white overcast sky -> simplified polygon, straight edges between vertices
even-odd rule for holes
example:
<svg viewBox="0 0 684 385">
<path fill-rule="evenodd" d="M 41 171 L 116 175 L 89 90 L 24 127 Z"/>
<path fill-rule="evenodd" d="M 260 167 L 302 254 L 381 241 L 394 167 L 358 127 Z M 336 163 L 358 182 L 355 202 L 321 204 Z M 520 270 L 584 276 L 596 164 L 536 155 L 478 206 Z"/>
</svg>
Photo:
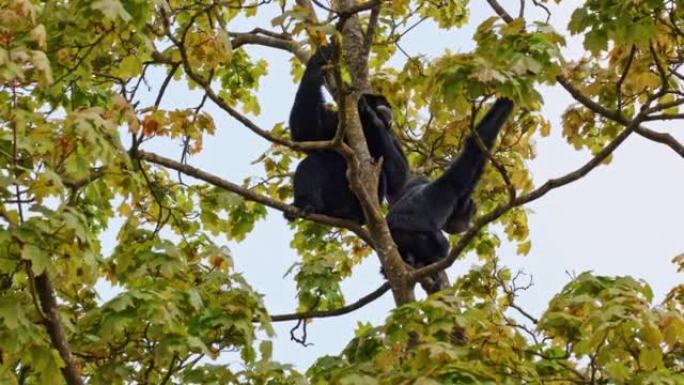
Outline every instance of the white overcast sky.
<svg viewBox="0 0 684 385">
<path fill-rule="evenodd" d="M 515 270 L 521 269 L 533 277 L 534 285 L 519 299 L 519 303 L 538 316 L 552 297 L 569 281 L 568 272 L 578 273 L 589 270 L 605 275 L 630 275 L 650 282 L 659 302 L 670 288 L 682 281 L 671 262 L 672 257 L 684 251 L 684 161 L 667 147 L 633 136 L 617 150 L 611 165 L 600 167 L 578 182 L 554 191 L 529 206 L 532 249 L 527 257 L 516 256 L 514 247 L 502 237 L 504 245 L 499 252 L 501 263 Z M 265 303 L 272 314 L 290 312 L 296 309 L 295 285 L 291 276 L 284 277 L 285 272 L 298 258 L 289 246 L 292 234 L 280 213 L 269 209 L 269 216 L 241 243 L 226 243 L 234 254 L 236 270 L 243 273 L 256 290 L 265 295 Z M 331 319 L 315 320 L 308 328 L 308 339 L 313 345 L 306 348 L 288 340 L 292 323 L 276 324 L 277 336 L 274 346 L 274 358 L 304 370 L 318 357 L 327 354 L 338 354 L 352 337 L 358 321 L 381 324 L 393 305 L 390 293 L 354 313 Z M 216 135 L 205 139 L 205 151 L 190 159 L 191 164 L 238 183 L 248 176 L 262 174 L 262 166 L 250 164 L 270 145 L 208 102 L 206 109 L 213 115 L 219 129 Z M 589 159 L 589 153 L 575 151 L 561 137 L 560 115 L 572 100 L 560 86 L 540 88 L 545 100 L 544 109 L 553 126 L 551 137 L 537 140 L 538 157 L 530 165 L 537 186 L 549 178 L 559 176 L 575 169 Z M 268 61 L 269 72 L 259 91 L 262 114 L 253 120 L 267 129 L 277 122 L 287 121 L 296 86 L 291 79 L 288 53 L 269 48 L 249 47 L 249 52 Z M 421 54 L 434 58 L 448 48 L 454 51 L 469 51 L 473 48 L 472 36 L 475 28 L 482 20 L 494 14 L 484 1 L 471 1 L 471 21 L 467 27 L 448 33 L 426 23 L 411 31 L 402 42 L 402 47 L 412 55 Z M 353 301 L 378 287 L 382 282 L 376 255 L 371 255 L 343 285 L 347 301 Z M 197 105 L 202 94 L 188 91 L 183 85 L 172 85 L 165 95 L 162 108 L 186 107 Z M 572 11 L 579 1 L 573 0 L 551 7 L 553 14 L 551 24 L 562 33 Z M 233 31 L 247 31 L 257 26 L 269 27 L 272 15 L 265 12 L 257 18 L 229 26 Z M 168 142 L 149 143 L 145 148 L 176 158 L 180 153 L 180 146 Z M 477 262 L 471 257 L 458 261 L 449 271 L 451 279 Z M 568 59 L 582 54 L 581 41 L 569 39 L 564 53 Z M 662 126 L 680 140 L 684 140 L 684 128 L 676 121 Z M 115 235 L 113 229 L 105 235 L 105 249 L 112 250 Z M 517 13 L 518 1 L 500 1 L 513 13 Z M 110 298 L 114 291 L 100 284 L 102 299 Z M 162 76 L 150 79 L 152 85 L 161 84 Z M 397 55 L 392 64 L 401 65 L 403 58 Z M 528 13 L 537 14 L 528 1 Z M 155 90 L 148 96 L 151 105 Z"/>
</svg>

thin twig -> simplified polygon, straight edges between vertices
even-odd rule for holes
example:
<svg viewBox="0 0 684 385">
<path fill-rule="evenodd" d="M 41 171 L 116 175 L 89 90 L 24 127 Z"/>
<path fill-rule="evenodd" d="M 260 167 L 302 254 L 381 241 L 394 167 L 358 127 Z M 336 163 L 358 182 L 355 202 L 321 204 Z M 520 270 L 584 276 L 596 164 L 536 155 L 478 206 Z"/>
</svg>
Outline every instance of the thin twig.
<svg viewBox="0 0 684 385">
<path fill-rule="evenodd" d="M 507 23 L 511 23 L 514 19 L 496 0 L 487 0 L 487 1 L 493 10 Z"/>
<path fill-rule="evenodd" d="M 337 309 L 325 310 L 316 310 L 307 312 L 283 314 L 270 316 L 271 322 L 280 322 L 296 320 L 302 320 L 316 318 L 324 318 L 338 316 L 352 312 L 370 303 L 379 298 L 390 289 L 390 285 L 386 282 L 376 290 L 362 297 L 355 302 Z"/>
<path fill-rule="evenodd" d="M 168 74 L 164 80 L 160 88 L 160 90 L 158 94 L 154 104 L 155 108 L 159 107 L 163 96 L 170 81 L 174 76 L 177 70 L 180 66 L 180 63 L 174 63 L 171 67 Z"/>
<path fill-rule="evenodd" d="M 617 108 L 618 112 L 621 112 L 623 107 L 622 94 L 622 87 L 624 80 L 625 80 L 630 69 L 636 52 L 636 45 L 632 45 L 625 67 L 616 85 L 617 95 Z"/>
</svg>

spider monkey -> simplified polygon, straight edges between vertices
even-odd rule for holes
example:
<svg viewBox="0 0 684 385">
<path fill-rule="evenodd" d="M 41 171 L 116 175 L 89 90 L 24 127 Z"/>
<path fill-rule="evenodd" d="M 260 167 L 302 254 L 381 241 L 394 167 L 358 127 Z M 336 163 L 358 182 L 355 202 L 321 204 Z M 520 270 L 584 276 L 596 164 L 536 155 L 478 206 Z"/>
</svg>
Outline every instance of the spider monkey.
<svg viewBox="0 0 684 385">
<path fill-rule="evenodd" d="M 393 238 L 404 261 L 417 268 L 437 262 L 447 256 L 449 245 L 447 238 L 442 232 L 457 233 L 465 230 L 471 217 L 475 211 L 475 207 L 471 199 L 471 195 L 481 176 L 486 159 L 486 154 L 477 143 L 477 138 L 472 135 L 467 139 L 463 150 L 442 175 L 433 181 L 421 176 L 411 176 L 399 195 L 397 201 L 392 204 L 386 218 Z M 475 128 L 476 134 L 480 137 L 486 149 L 491 149 L 501 128 L 513 110 L 514 104 L 510 99 L 499 98 Z M 436 275 L 433 279 L 435 290 L 441 289 L 439 279 Z"/>
<path fill-rule="evenodd" d="M 359 201 L 350 189 L 346 176 L 347 164 L 343 156 L 333 150 L 317 150 L 309 152 L 297 167 L 294 176 L 294 205 L 308 213 L 317 213 L 354 221 L 360 224 L 365 224 L 365 217 Z M 408 163 L 398 140 L 391 131 L 392 117 L 392 109 L 386 98 L 382 95 L 365 93 L 361 95 L 357 107 L 370 155 L 374 160 L 383 159 L 378 189 L 378 198 L 381 203 L 386 195 L 391 199 L 397 195 L 407 181 L 408 175 Z M 332 55 L 332 46 L 324 46 L 319 48 L 309 61 L 296 94 L 289 121 L 292 139 L 297 142 L 331 140 L 335 135 L 338 124 L 338 114 L 326 106 L 322 90 L 324 83 L 325 67 Z M 295 219 L 286 215 L 289 220 Z"/>
</svg>

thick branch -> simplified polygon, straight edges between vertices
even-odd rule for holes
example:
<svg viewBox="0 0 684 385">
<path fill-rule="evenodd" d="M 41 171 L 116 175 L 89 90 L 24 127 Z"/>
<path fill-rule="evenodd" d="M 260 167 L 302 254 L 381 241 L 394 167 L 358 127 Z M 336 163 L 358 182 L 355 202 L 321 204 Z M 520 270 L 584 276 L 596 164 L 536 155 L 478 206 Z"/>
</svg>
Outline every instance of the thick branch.
<svg viewBox="0 0 684 385">
<path fill-rule="evenodd" d="M 279 37 L 266 35 L 257 33 L 257 31 L 246 33 L 229 33 L 232 38 L 231 42 L 233 49 L 238 48 L 243 45 L 260 45 L 283 50 L 293 53 L 299 60 L 305 63 L 308 61 L 309 55 L 300 45 L 293 40 Z"/>
<path fill-rule="evenodd" d="M 59 317 L 58 305 L 55 297 L 54 290 L 47 274 L 43 273 L 35 277 L 35 286 L 40 300 L 42 312 L 45 314 L 45 325 L 53 346 L 59 353 L 65 365 L 61 370 L 65 380 L 68 385 L 84 385 L 76 363 L 73 358 L 66 336 Z"/>
<path fill-rule="evenodd" d="M 280 211 L 289 215 L 306 219 L 326 225 L 348 229 L 353 232 L 370 245 L 374 245 L 369 235 L 363 227 L 351 221 L 331 217 L 319 214 L 307 214 L 295 207 L 256 193 L 250 190 L 199 169 L 156 154 L 138 150 L 133 156 L 161 166 L 166 167 L 203 181 L 215 186 L 237 194 L 250 201 L 256 202 Z"/>
<path fill-rule="evenodd" d="M 345 15 L 351 15 L 365 11 L 373 9 L 379 6 L 382 2 L 382 0 L 370 0 L 365 2 L 357 4 L 353 4 L 342 9 L 339 13 Z"/>
<path fill-rule="evenodd" d="M 323 318 L 337 316 L 352 312 L 370 303 L 384 295 L 390 289 L 390 285 L 387 282 L 374 291 L 361 298 L 355 302 L 337 309 L 296 313 L 276 315 L 271 316 L 271 322 L 281 322 L 295 320 L 300 320 L 316 318 Z"/>
<path fill-rule="evenodd" d="M 377 198 L 377 187 L 380 164 L 374 164 L 370 156 L 359 118 L 356 106 L 361 92 L 370 89 L 367 64 L 369 48 L 365 45 L 372 41 L 372 36 L 364 36 L 360 28 L 356 14 L 342 14 L 337 29 L 342 31 L 345 63 L 351 76 L 351 89 L 343 89 L 339 69 L 336 74 L 340 88 L 340 123 L 346 126 L 346 138 L 350 148 L 343 146 L 341 152 L 347 161 L 348 168 L 347 175 L 351 189 L 359 200 L 366 216 L 369 232 L 373 240 L 373 244 L 390 283 L 396 304 L 400 305 L 411 302 L 415 299 L 413 291 L 413 284 L 409 279 L 409 273 L 392 238 Z M 354 0 L 341 0 L 337 2 L 339 10 L 351 9 L 356 6 Z"/>
</svg>

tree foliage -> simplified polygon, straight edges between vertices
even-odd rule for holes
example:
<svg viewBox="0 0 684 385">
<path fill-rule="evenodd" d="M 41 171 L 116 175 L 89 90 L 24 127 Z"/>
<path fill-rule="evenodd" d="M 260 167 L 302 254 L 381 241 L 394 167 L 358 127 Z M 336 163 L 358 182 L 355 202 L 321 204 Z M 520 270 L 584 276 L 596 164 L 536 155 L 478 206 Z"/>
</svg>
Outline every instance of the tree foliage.
<svg viewBox="0 0 684 385">
<path fill-rule="evenodd" d="M 499 264 L 496 251 L 503 242 L 512 242 L 522 256 L 531 249 L 525 204 L 578 179 L 605 162 L 630 134 L 643 136 L 684 157 L 684 146 L 667 133 L 648 127 L 652 122 L 682 119 L 684 19 L 680 0 L 588 0 L 574 10 L 567 31 L 582 38 L 587 53 L 577 61 L 563 57 L 565 37 L 545 19 L 548 0 L 520 1 L 530 9 L 513 15 L 510 2 L 487 1 L 493 14 L 476 28 L 473 51 L 461 51 L 456 45 L 437 58 L 408 57 L 397 67 L 389 60 L 400 55 L 402 38 L 423 21 L 451 31 L 469 23 L 468 0 L 320 1 L 167 0 L 163 1 L 120 0 L 70 1 L 0 0 L 0 335 L 0 384 L 306 384 L 435 383 L 684 384 L 684 286 L 674 287 L 663 303 L 655 304 L 648 284 L 629 277 L 606 277 L 583 273 L 573 278 L 538 318 L 516 304 L 521 278 Z M 400 301 L 383 325 L 360 324 L 355 337 L 339 355 L 322 357 L 304 373 L 271 360 L 272 321 L 311 318 L 347 311 L 339 283 L 351 276 L 353 267 L 376 251 L 385 267 L 398 263 L 380 220 L 372 220 L 369 229 L 320 215 L 308 215 L 285 203 L 291 199 L 291 169 L 306 145 L 291 143 L 282 121 L 264 129 L 249 118 L 273 101 L 257 99 L 256 93 L 270 65 L 245 48 L 254 44 L 291 53 L 293 81 L 299 80 L 307 54 L 327 36 L 336 41 L 359 43 L 371 52 L 363 68 L 353 67 L 354 58 L 366 58 L 345 45 L 335 72 L 340 90 L 369 74 L 372 88 L 388 97 L 395 111 L 395 127 L 415 171 L 431 177 L 441 172 L 495 95 L 513 98 L 517 107 L 474 195 L 479 215 L 467 232 L 453 237 L 450 257 L 439 265 L 388 277 L 396 298 L 410 298 L 415 282 L 473 250 L 482 263 L 457 279 L 453 287 L 420 302 Z M 233 268 L 233 257 L 224 242 L 243 240 L 267 214 L 267 207 L 303 218 L 292 223 L 292 246 L 302 258 L 294 268 L 300 314 L 273 317 L 264 307 L 261 296 Z M 273 144 L 259 159 L 265 177 L 234 183 L 187 165 L 190 156 L 198 154 L 216 131 L 215 119 L 228 118 Z M 535 141 L 548 136 L 553 128 L 541 112 L 541 84 L 567 91 L 577 102 L 564 110 L 562 133 L 571 147 L 590 150 L 595 157 L 573 172 L 535 187 L 526 164 L 535 157 Z M 164 109 L 162 102 L 169 87 L 181 85 L 200 92 L 201 97 L 178 109 Z M 165 139 L 182 144 L 183 154 L 177 161 L 148 151 L 148 143 Z M 111 300 L 101 304 L 94 284 L 104 279 L 119 290 Z M 364 195 L 359 185 L 372 165 L 362 163 L 350 178 L 354 193 Z M 226 113 L 219 118 L 202 111 L 211 102 Z M 103 232 L 117 228 L 115 245 L 104 244 Z M 488 228 L 493 222 L 504 228 L 505 240 Z M 142 87 L 156 91 L 156 98 L 140 97 Z M 161 75 L 162 82 L 147 84 L 151 73 Z M 265 11 L 279 14 L 269 22 L 262 16 Z M 226 355 L 233 357 L 232 365 L 216 359 Z M 253 25 L 246 33 L 235 25 Z M 354 126 L 353 115 L 342 121 Z M 680 256 L 674 262 L 684 269 Z"/>
</svg>

